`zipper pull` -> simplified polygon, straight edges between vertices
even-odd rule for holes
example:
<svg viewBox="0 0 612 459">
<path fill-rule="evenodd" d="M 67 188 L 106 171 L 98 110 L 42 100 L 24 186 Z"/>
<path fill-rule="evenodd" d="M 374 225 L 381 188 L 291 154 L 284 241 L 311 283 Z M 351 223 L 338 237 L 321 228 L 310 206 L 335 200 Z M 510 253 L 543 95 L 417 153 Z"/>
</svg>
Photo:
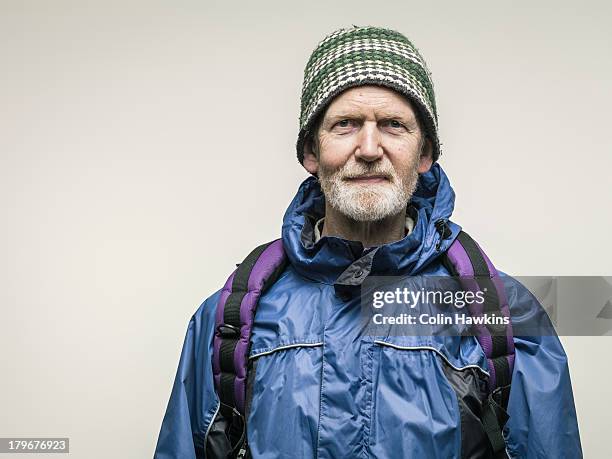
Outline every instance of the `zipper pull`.
<svg viewBox="0 0 612 459">
<path fill-rule="evenodd" d="M 239 451 L 236 457 L 238 459 L 244 459 L 244 458 L 246 455 L 246 446 L 247 448 L 246 442 L 245 442 Z"/>
</svg>

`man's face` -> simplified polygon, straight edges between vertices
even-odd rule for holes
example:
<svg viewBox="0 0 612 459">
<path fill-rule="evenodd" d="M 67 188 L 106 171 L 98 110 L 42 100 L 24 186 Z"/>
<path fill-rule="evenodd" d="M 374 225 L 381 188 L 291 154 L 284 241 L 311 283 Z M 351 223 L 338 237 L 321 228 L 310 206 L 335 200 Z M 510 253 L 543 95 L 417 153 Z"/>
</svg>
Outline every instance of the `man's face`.
<svg viewBox="0 0 612 459">
<path fill-rule="evenodd" d="M 369 85 L 348 89 L 335 98 L 326 110 L 313 143 L 307 142 L 305 146 L 304 166 L 309 172 L 317 174 L 326 200 L 331 207 L 355 221 L 376 221 L 399 213 L 405 208 L 417 185 L 419 173 L 425 173 L 432 165 L 432 149 L 430 139 L 425 139 L 411 104 L 403 95 L 384 87 Z"/>
</svg>

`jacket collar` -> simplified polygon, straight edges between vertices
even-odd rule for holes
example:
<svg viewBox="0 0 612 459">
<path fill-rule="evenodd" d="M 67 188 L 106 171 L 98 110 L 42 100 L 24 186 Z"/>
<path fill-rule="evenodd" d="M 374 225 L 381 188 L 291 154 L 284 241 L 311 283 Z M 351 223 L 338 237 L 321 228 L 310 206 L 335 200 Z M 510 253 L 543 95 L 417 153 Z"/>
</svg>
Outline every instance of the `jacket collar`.
<svg viewBox="0 0 612 459">
<path fill-rule="evenodd" d="M 314 225 L 314 242 L 316 243 L 322 237 L 321 234 L 322 234 L 325 217 L 321 217 Z M 414 220 L 407 213 L 405 223 L 405 236 L 409 234 L 413 231 L 414 225 Z"/>
</svg>

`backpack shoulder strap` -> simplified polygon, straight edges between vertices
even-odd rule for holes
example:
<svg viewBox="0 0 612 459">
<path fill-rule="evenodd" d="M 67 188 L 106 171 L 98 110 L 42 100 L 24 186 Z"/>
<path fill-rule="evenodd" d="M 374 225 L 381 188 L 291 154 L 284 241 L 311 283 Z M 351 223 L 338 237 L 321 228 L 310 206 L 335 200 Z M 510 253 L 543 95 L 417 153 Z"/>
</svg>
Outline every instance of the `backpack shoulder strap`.
<svg viewBox="0 0 612 459">
<path fill-rule="evenodd" d="M 231 424 L 237 416 L 243 422 L 242 436 L 245 432 L 245 396 L 249 349 L 256 308 L 261 295 L 273 284 L 285 268 L 286 258 L 281 239 L 277 239 L 254 249 L 228 278 L 221 292 L 218 302 L 215 321 L 215 331 L 213 339 L 213 372 L 215 388 L 220 400 L 220 412 Z M 240 446 L 245 438 L 241 438 L 236 446 Z"/>
<path fill-rule="evenodd" d="M 470 313 L 474 316 L 480 316 L 484 313 L 501 315 L 510 318 L 509 306 L 505 289 L 499 274 L 488 257 L 476 242 L 465 231 L 460 231 L 457 237 L 443 256 L 444 264 L 453 276 L 459 277 L 462 285 L 466 290 L 479 290 L 484 292 L 484 302 L 480 304 L 474 302 L 470 304 Z M 489 391 L 492 392 L 496 389 L 510 384 L 514 360 L 514 343 L 511 323 L 504 325 L 493 324 L 487 325 L 478 325 L 475 331 L 477 338 L 485 353 L 490 370 Z"/>
<path fill-rule="evenodd" d="M 475 317 L 492 314 L 501 315 L 508 318 L 508 324 L 481 324 L 475 326 L 475 335 L 484 351 L 489 369 L 488 391 L 489 395 L 483 406 L 482 420 L 494 453 L 504 453 L 505 445 L 501 430 L 508 418 L 506 411 L 510 390 L 515 354 L 514 341 L 509 306 L 505 288 L 497 270 L 480 246 L 465 231 L 461 231 L 442 257 L 442 262 L 452 275 L 458 277 L 463 288 L 468 291 L 483 291 L 484 302 L 480 304 L 473 302 L 468 306 L 470 314 Z"/>
<path fill-rule="evenodd" d="M 259 298 L 268 287 L 274 283 L 285 267 L 286 259 L 281 240 L 279 239 L 259 246 L 252 251 L 229 277 L 221 293 L 216 312 L 216 323 L 213 344 L 213 372 L 216 388 L 222 404 L 229 408 L 229 412 L 223 414 L 230 414 L 233 408 L 244 415 L 246 373 L 249 347 L 255 312 Z"/>
</svg>

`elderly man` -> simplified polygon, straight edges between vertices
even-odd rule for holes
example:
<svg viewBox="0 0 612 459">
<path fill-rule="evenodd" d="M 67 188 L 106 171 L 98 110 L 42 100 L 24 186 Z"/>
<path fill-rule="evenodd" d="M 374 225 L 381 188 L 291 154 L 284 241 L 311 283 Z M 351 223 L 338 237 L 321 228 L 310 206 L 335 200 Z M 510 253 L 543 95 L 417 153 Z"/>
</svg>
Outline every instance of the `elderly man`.
<svg viewBox="0 0 612 459">
<path fill-rule="evenodd" d="M 263 458 L 557 458 L 582 456 L 566 356 L 557 336 L 514 336 L 510 325 L 461 336 L 372 336 L 364 331 L 360 305 L 360 289 L 365 279 L 373 276 L 466 275 L 493 290 L 486 303 L 517 326 L 520 315 L 538 304 L 518 283 L 497 270 L 475 242 L 450 219 L 455 195 L 438 161 L 440 151 L 433 85 L 423 57 L 407 38 L 395 31 L 373 27 L 355 27 L 336 31 L 324 39 L 313 52 L 305 70 L 297 151 L 298 159 L 311 176 L 303 182 L 285 214 L 281 238 L 254 250 L 229 278 L 224 287 L 205 300 L 190 321 L 172 393 L 161 428 L 155 455 L 156 459 L 244 457 Z"/>
</svg>

